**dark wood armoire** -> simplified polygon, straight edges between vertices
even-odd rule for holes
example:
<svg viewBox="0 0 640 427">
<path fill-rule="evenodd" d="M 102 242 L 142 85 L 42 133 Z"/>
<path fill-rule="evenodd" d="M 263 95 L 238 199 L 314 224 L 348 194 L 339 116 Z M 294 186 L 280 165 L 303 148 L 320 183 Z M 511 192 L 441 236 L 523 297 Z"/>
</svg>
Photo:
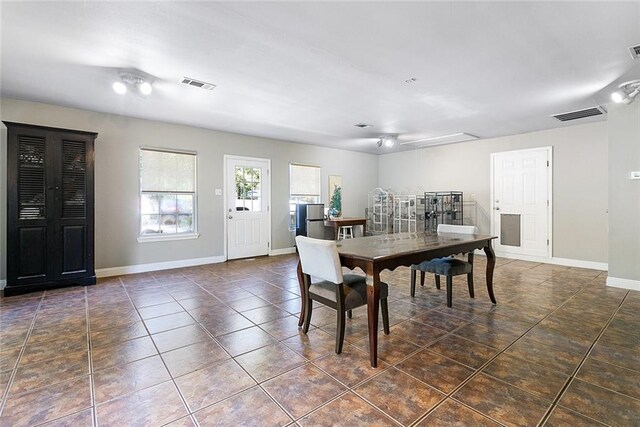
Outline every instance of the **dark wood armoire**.
<svg viewBox="0 0 640 427">
<path fill-rule="evenodd" d="M 70 285 L 87 285 L 96 283 L 94 263 L 94 143 L 97 133 L 9 122 L 4 121 L 7 129 L 7 284 L 3 292 L 6 296 Z"/>
</svg>

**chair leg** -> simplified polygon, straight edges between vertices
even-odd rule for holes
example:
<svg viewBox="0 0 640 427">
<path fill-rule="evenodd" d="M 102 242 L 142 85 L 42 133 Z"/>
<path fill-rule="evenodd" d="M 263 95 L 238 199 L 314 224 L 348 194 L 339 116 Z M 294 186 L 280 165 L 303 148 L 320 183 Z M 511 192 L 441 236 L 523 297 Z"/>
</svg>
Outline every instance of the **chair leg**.
<svg viewBox="0 0 640 427">
<path fill-rule="evenodd" d="M 474 298 L 474 289 L 473 276 L 473 272 L 467 274 L 467 278 L 469 294 L 471 298 Z"/>
<path fill-rule="evenodd" d="M 411 297 L 415 297 L 416 277 L 416 271 L 415 269 L 411 269 L 411 282 L 410 295 Z"/>
<path fill-rule="evenodd" d="M 352 310 L 348 310 L 347 313 L 347 317 L 350 319 L 352 319 L 353 315 L 352 314 Z"/>
<path fill-rule="evenodd" d="M 446 280 L 447 294 L 447 305 L 450 309 L 452 306 L 452 276 L 448 275 Z"/>
<path fill-rule="evenodd" d="M 342 310 L 337 310 L 337 322 L 336 339 L 336 343 L 335 350 L 336 354 L 340 354 L 342 351 L 343 344 L 345 332 L 345 312 Z"/>
<path fill-rule="evenodd" d="M 426 272 L 422 271 L 420 273 L 421 286 L 424 286 L 425 278 L 425 273 Z"/>
<path fill-rule="evenodd" d="M 312 312 L 312 307 L 313 303 L 311 299 L 307 298 L 305 302 L 305 317 L 303 327 L 303 333 L 306 335 L 309 329 Z"/>
<path fill-rule="evenodd" d="M 380 300 L 381 311 L 382 313 L 383 325 L 384 333 L 388 336 L 390 332 L 389 329 L 389 322 L 388 309 L 387 298 Z"/>
<path fill-rule="evenodd" d="M 441 287 L 440 281 L 440 277 L 439 275 L 435 275 L 435 280 L 436 288 L 439 290 Z"/>
</svg>

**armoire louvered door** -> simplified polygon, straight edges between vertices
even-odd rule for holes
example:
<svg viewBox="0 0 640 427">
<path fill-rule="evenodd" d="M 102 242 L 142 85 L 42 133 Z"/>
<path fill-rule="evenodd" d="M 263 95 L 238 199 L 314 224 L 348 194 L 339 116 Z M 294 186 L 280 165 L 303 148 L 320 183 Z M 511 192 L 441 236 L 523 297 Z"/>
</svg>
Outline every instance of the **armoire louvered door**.
<svg viewBox="0 0 640 427">
<path fill-rule="evenodd" d="M 76 284 L 86 285 L 95 283 L 93 252 L 94 245 L 93 188 L 93 145 L 97 133 L 75 131 L 6 122 L 8 128 L 7 165 L 8 176 L 7 257 L 7 284 L 4 295 L 12 295 L 40 289 Z"/>
</svg>

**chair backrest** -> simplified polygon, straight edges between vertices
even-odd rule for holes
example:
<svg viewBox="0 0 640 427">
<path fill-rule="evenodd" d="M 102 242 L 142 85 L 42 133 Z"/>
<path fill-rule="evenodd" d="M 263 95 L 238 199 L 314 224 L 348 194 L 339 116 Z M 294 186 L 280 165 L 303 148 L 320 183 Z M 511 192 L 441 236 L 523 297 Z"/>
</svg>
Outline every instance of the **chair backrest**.
<svg viewBox="0 0 640 427">
<path fill-rule="evenodd" d="M 303 236 L 295 236 L 296 243 L 302 267 L 303 273 L 324 280 L 337 284 L 342 283 L 343 279 L 342 271 L 336 244 L 334 240 L 324 240 L 311 238 Z"/>
<path fill-rule="evenodd" d="M 470 234 L 477 234 L 478 228 L 475 226 L 453 225 L 449 224 L 438 224 L 437 231 L 439 233 L 447 233 Z"/>
</svg>

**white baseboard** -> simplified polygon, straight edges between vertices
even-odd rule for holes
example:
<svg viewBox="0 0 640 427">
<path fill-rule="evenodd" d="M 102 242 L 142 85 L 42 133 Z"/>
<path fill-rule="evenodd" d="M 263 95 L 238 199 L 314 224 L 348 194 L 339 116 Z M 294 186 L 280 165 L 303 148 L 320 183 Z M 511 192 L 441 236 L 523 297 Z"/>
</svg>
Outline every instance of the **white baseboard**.
<svg viewBox="0 0 640 427">
<path fill-rule="evenodd" d="M 607 277 L 606 285 L 612 287 L 627 289 L 632 290 L 640 291 L 640 280 L 622 279 L 624 278 Z"/>
<path fill-rule="evenodd" d="M 496 251 L 496 257 L 521 260 L 526 261 L 535 262 L 579 268 L 592 269 L 604 271 L 608 271 L 608 263 L 596 262 L 572 259 L 554 257 L 550 258 L 513 254 L 497 253 Z M 484 251 L 479 250 L 475 252 L 484 256 Z"/>
<path fill-rule="evenodd" d="M 136 265 L 115 267 L 99 269 L 96 270 L 96 275 L 98 278 L 116 276 L 120 275 L 140 273 L 186 267 L 225 262 L 227 260 L 222 256 L 216 256 L 210 257 L 162 262 Z"/>
<path fill-rule="evenodd" d="M 3 290 L 6 286 L 6 280 L 2 279 L 4 280 L 0 280 L 0 290 Z"/>
<path fill-rule="evenodd" d="M 296 253 L 296 248 L 294 247 L 288 247 L 290 248 L 275 249 L 270 251 L 269 256 L 273 256 L 289 254 Z"/>
</svg>

